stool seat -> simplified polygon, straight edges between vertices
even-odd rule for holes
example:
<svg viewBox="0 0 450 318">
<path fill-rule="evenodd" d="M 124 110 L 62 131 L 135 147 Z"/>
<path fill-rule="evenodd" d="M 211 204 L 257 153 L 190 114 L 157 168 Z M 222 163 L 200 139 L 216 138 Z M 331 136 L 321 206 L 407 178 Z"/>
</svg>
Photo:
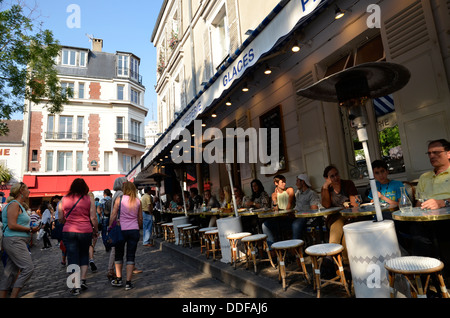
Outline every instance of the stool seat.
<svg viewBox="0 0 450 318">
<path fill-rule="evenodd" d="M 198 231 L 203 232 L 205 232 L 213 230 L 215 230 L 218 228 L 216 227 L 205 227 L 207 228 L 202 228 Z"/>
<path fill-rule="evenodd" d="M 192 224 L 181 224 L 176 226 L 178 227 L 176 228 L 182 228 L 192 226 Z"/>
<path fill-rule="evenodd" d="M 215 230 L 206 231 L 205 234 L 208 235 L 214 234 L 218 234 L 218 230 L 217 229 Z"/>
<path fill-rule="evenodd" d="M 317 256 L 327 256 L 334 255 L 343 251 L 343 246 L 339 244 L 331 243 L 323 243 L 325 244 L 320 244 L 309 246 L 305 251 L 307 254 Z"/>
<path fill-rule="evenodd" d="M 232 240 L 238 240 L 248 236 L 252 235 L 251 233 L 247 232 L 241 232 L 237 233 L 229 234 L 227 237 L 227 239 Z"/>
<path fill-rule="evenodd" d="M 200 228 L 198 232 L 199 232 L 199 239 L 200 243 L 201 253 L 203 253 L 203 248 L 205 248 L 206 250 L 207 244 L 207 238 L 205 238 L 205 233 L 209 231 L 217 229 L 217 227 L 207 227 L 203 228 Z"/>
<path fill-rule="evenodd" d="M 262 240 L 267 238 L 267 235 L 265 234 L 256 234 L 248 236 L 242 238 L 242 242 L 250 242 Z"/>
<path fill-rule="evenodd" d="M 448 292 L 441 272 L 444 267 L 444 263 L 437 259 L 429 257 L 415 256 L 404 256 L 388 260 L 385 264 L 385 267 L 388 272 L 391 299 L 395 297 L 395 287 L 394 289 L 395 274 L 400 274 L 404 276 L 409 284 L 412 296 L 415 298 L 426 298 L 427 290 L 429 286 L 430 275 L 435 274 L 439 283 L 441 292 L 443 298 L 449 298 L 450 296 Z M 422 285 L 421 275 L 426 275 L 426 279 L 425 286 Z"/>
<path fill-rule="evenodd" d="M 213 259 L 215 262 L 216 258 L 216 252 L 220 252 L 221 251 L 220 246 L 219 248 L 220 243 L 218 235 L 219 233 L 218 229 L 214 229 L 214 230 L 205 231 L 204 236 L 205 234 L 207 239 L 206 244 L 206 258 L 209 258 L 209 253 L 212 252 L 213 254 Z"/>
<path fill-rule="evenodd" d="M 299 239 L 295 239 L 291 240 L 287 240 L 273 243 L 271 247 L 273 248 L 271 249 L 285 249 L 294 248 L 300 246 L 304 244 L 304 241 Z"/>
<path fill-rule="evenodd" d="M 191 225 L 192 226 L 185 227 L 184 230 L 188 230 L 197 229 L 198 227 L 199 226 L 195 226 Z"/>
<path fill-rule="evenodd" d="M 392 259 L 386 261 L 385 266 L 388 270 L 399 273 L 406 273 L 410 274 L 431 272 L 440 271 L 445 266 L 440 260 L 433 258 L 428 257 L 412 256 L 405 256 Z"/>
</svg>

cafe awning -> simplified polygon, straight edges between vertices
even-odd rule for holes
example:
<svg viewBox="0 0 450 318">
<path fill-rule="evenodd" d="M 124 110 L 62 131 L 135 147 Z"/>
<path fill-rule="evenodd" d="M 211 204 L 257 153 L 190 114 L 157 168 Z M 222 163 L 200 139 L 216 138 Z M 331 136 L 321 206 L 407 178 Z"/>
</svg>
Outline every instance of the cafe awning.
<svg viewBox="0 0 450 318">
<path fill-rule="evenodd" d="M 91 192 L 96 191 L 102 191 L 105 189 L 112 189 L 115 179 L 119 177 L 123 177 L 125 175 L 115 175 L 44 175 L 23 175 L 23 181 L 28 187 L 30 191 L 30 197 L 51 197 L 55 195 L 63 196 L 68 193 L 70 186 L 74 179 L 79 178 L 83 178 L 86 182 Z"/>
<path fill-rule="evenodd" d="M 154 161 L 174 140 L 176 136 L 172 136 L 173 132 L 182 130 L 187 127 L 207 109 L 228 92 L 230 88 L 241 81 L 245 76 L 258 62 L 262 58 L 270 54 L 273 49 L 284 40 L 295 30 L 304 26 L 327 7 L 329 0 L 316 1 L 294 0 L 282 0 L 278 4 L 242 44 L 219 69 L 167 129 L 141 159 L 141 160 L 127 175 L 128 179 L 133 178 Z"/>
</svg>

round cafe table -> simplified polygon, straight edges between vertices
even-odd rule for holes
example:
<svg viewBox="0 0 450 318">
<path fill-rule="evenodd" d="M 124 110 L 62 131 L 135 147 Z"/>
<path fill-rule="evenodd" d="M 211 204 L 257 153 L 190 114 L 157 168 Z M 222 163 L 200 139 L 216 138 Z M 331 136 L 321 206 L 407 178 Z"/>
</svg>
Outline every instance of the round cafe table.
<svg viewBox="0 0 450 318">
<path fill-rule="evenodd" d="M 322 217 L 337 213 L 338 212 L 344 208 L 341 207 L 329 207 L 331 208 L 326 208 L 315 210 L 310 209 L 297 211 L 295 213 L 295 217 L 298 218 L 309 218 Z M 319 238 L 321 242 L 325 242 L 325 238 L 323 228 L 323 219 L 320 219 L 319 234 Z"/>
<path fill-rule="evenodd" d="M 362 206 L 357 207 L 342 209 L 340 212 L 341 215 L 347 218 L 353 218 L 369 216 L 376 215 L 376 212 L 375 207 L 373 203 L 368 203 L 364 204 L 360 205 Z M 390 212 L 394 211 L 399 208 L 396 206 L 392 206 L 388 204 L 381 204 L 381 211 L 384 212 Z"/>
<path fill-rule="evenodd" d="M 295 210 L 291 209 L 287 210 L 271 210 L 264 212 L 258 213 L 258 218 L 262 218 L 263 219 L 267 218 L 271 218 L 287 216 L 287 215 L 295 213 Z"/>
</svg>

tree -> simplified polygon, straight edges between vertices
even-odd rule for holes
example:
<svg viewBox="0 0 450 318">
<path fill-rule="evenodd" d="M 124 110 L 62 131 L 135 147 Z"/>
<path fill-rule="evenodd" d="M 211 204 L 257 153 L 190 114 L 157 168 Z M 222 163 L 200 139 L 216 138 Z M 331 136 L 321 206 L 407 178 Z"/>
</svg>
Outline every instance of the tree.
<svg viewBox="0 0 450 318">
<path fill-rule="evenodd" d="M 30 15 L 26 16 L 24 11 L 26 7 L 21 3 L 15 4 L 8 7 L 4 4 L 4 0 L 0 0 L 0 119 L 10 119 L 13 112 L 25 112 L 25 100 L 29 100 L 34 103 L 43 103 L 44 107 L 51 113 L 58 113 L 62 111 L 63 105 L 68 102 L 71 92 L 62 90 L 57 74 L 55 62 L 61 48 L 58 41 L 54 39 L 52 32 L 48 30 L 42 30 L 40 24 L 36 31 L 31 15 L 34 10 L 30 10 Z M 0 122 L 0 135 L 5 135 L 9 130 L 4 122 Z"/>
</svg>

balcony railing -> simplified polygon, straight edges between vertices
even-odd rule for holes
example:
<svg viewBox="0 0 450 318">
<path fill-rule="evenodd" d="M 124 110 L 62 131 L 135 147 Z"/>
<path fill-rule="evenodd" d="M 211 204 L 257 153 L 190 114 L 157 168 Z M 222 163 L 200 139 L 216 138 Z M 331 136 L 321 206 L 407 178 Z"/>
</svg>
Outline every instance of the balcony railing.
<svg viewBox="0 0 450 318">
<path fill-rule="evenodd" d="M 46 132 L 46 139 L 49 140 L 63 140 L 78 141 L 82 141 L 86 140 L 86 133 L 82 133 L 74 132 L 76 133 L 68 132 Z"/>
<path fill-rule="evenodd" d="M 133 134 L 130 134 L 116 133 L 116 141 L 133 142 L 143 145 L 145 145 L 145 138 L 140 137 Z"/>
<path fill-rule="evenodd" d="M 122 77 L 129 78 L 134 81 L 139 82 L 137 83 L 141 84 L 143 83 L 143 79 L 142 75 L 139 75 L 139 73 L 134 71 L 129 68 L 117 68 L 116 66 L 116 71 L 117 77 Z"/>
</svg>

